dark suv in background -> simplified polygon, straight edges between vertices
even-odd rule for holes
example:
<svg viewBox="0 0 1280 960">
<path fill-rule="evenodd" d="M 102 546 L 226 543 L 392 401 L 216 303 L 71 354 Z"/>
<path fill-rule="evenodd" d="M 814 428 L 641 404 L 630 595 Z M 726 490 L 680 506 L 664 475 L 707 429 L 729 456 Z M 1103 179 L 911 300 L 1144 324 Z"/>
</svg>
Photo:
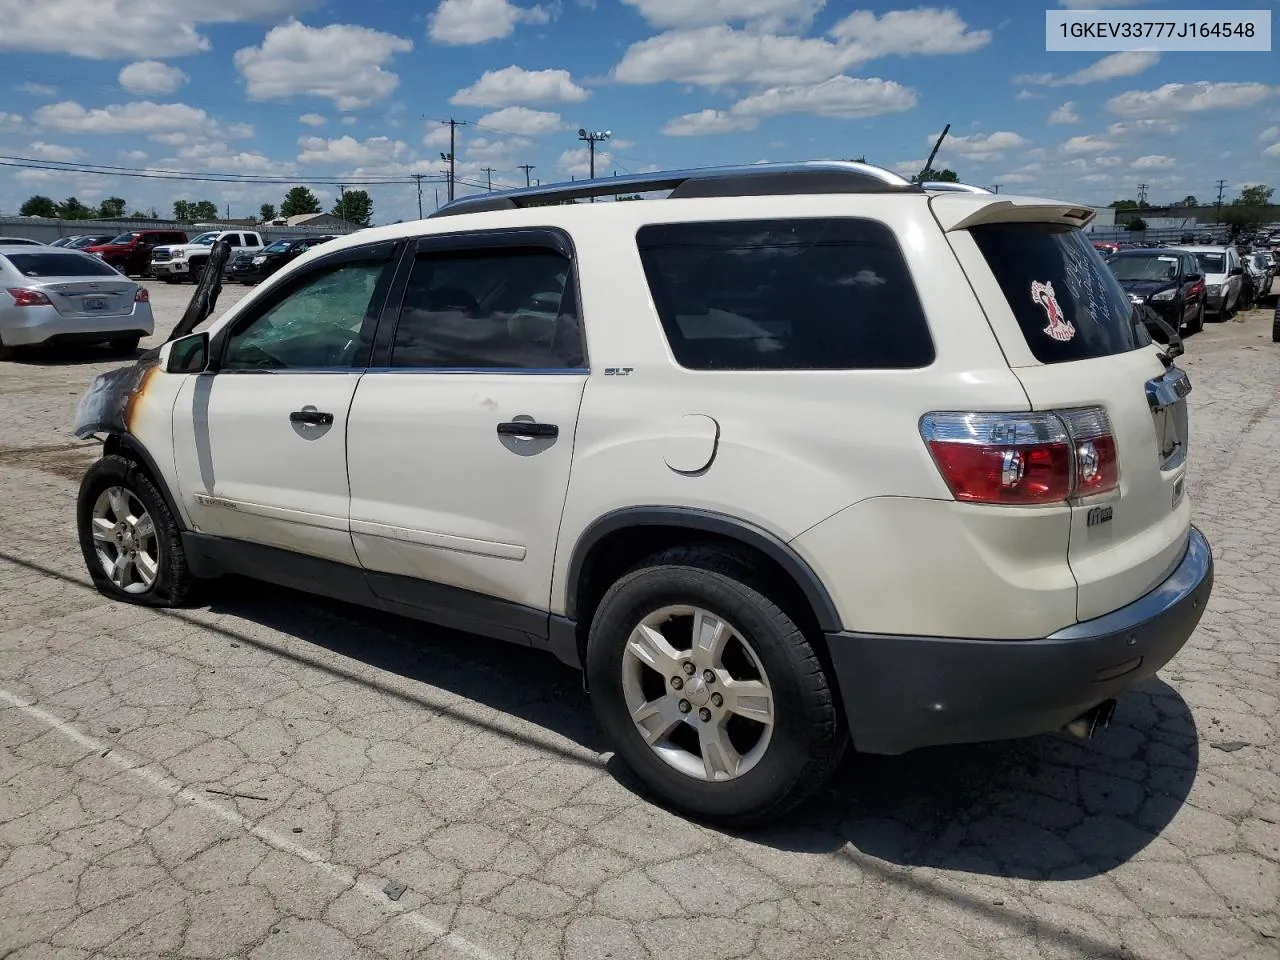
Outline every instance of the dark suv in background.
<svg viewBox="0 0 1280 960">
<path fill-rule="evenodd" d="M 1122 250 L 1107 258 L 1108 265 L 1133 304 L 1144 306 L 1176 333 L 1185 327 L 1189 333 L 1199 332 L 1203 327 L 1206 305 L 1204 280 L 1197 258 L 1192 254 L 1176 249 L 1144 249 Z M 1154 340 L 1167 342 L 1156 330 L 1151 330 Z"/>
<path fill-rule="evenodd" d="M 83 252 L 97 256 L 126 275 L 144 275 L 149 272 L 151 252 L 154 247 L 169 244 L 185 244 L 188 240 L 187 233 L 177 230 L 136 230 L 121 234 L 107 243 L 83 248 Z"/>
<path fill-rule="evenodd" d="M 310 250 L 333 239 L 333 235 L 316 237 L 286 238 L 274 241 L 260 251 L 235 255 L 232 260 L 229 269 L 230 278 L 237 282 L 250 285 L 258 283 Z"/>
</svg>

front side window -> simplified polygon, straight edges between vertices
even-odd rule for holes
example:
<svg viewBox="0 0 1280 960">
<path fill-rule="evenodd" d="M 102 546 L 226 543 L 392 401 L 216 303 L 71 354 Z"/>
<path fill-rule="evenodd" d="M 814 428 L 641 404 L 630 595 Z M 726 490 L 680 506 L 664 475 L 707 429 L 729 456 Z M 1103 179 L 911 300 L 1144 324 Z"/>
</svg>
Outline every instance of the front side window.
<svg viewBox="0 0 1280 960">
<path fill-rule="evenodd" d="M 132 243 L 137 235 L 132 233 L 126 233 L 117 236 L 109 242 L 113 244 L 126 245 Z"/>
<path fill-rule="evenodd" d="M 1224 254 L 1220 253 L 1197 253 L 1197 259 L 1205 274 L 1222 274 L 1226 273 L 1226 258 Z"/>
<path fill-rule="evenodd" d="M 217 238 L 217 232 L 207 232 L 196 236 L 190 243 L 194 245 L 211 246 Z"/>
<path fill-rule="evenodd" d="M 973 227 L 970 232 L 1002 290 L 1034 357 L 1042 363 L 1056 363 L 1109 356 L 1134 350 L 1147 344 L 1134 317 L 1134 307 L 1107 265 L 1078 228 L 1052 223 L 999 223 Z"/>
<path fill-rule="evenodd" d="M 661 224 L 643 227 L 636 236 L 644 269 L 672 354 L 682 367 L 699 370 L 907 369 L 928 366 L 934 360 L 934 347 L 919 298 L 892 230 L 880 222 L 851 218 Z"/>
<path fill-rule="evenodd" d="M 361 366 L 367 361 L 370 339 L 366 333 L 372 319 L 375 293 L 387 263 L 381 259 L 343 263 L 305 276 L 287 289 L 283 297 L 260 314 L 246 318 L 229 336 L 221 369 L 229 370 L 276 369 L 328 369 Z"/>
<path fill-rule="evenodd" d="M 553 250 L 538 248 L 506 248 L 418 256 L 414 263 L 395 332 L 391 362 L 392 367 L 453 369 L 581 369 L 585 361 L 571 280 L 571 261 Z"/>
</svg>

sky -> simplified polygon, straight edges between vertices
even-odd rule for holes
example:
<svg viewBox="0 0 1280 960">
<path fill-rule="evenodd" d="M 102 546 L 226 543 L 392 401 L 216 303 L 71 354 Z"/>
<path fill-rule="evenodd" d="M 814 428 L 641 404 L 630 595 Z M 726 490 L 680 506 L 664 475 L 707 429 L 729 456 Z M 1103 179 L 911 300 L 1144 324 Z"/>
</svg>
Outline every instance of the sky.
<svg viewBox="0 0 1280 960">
<path fill-rule="evenodd" d="M 458 194 L 524 184 L 526 174 L 548 183 L 588 175 L 588 154 L 578 130 L 612 132 L 597 152 L 598 176 L 731 163 L 857 157 L 908 174 L 918 171 L 945 122 L 953 126 L 935 165 L 953 168 L 965 182 L 1097 205 L 1136 195 L 1142 183 L 1151 202 L 1217 197 L 1216 180 L 1227 180 L 1227 200 L 1249 183 L 1280 185 L 1280 53 L 1045 53 L 1045 6 L 1187 8 L 1197 4 L 1134 0 L 964 0 L 945 5 L 908 6 L 849 0 L 76 0 L 0 0 L 0 157 L 216 176 L 308 179 L 327 210 L 338 191 L 335 180 L 369 181 L 376 223 L 417 218 L 418 196 L 411 174 L 423 174 L 424 213 L 445 199 L 441 153 L 449 150 L 448 118 L 456 118 Z M 253 216 L 262 202 L 280 203 L 287 184 L 182 181 L 0 166 L 0 212 L 13 214 L 32 193 L 95 203 L 108 196 L 123 196 L 133 208 L 169 213 L 174 199 L 211 199 L 234 216 Z M 1248 6 L 1276 10 L 1276 0 L 1253 0 Z"/>
</svg>

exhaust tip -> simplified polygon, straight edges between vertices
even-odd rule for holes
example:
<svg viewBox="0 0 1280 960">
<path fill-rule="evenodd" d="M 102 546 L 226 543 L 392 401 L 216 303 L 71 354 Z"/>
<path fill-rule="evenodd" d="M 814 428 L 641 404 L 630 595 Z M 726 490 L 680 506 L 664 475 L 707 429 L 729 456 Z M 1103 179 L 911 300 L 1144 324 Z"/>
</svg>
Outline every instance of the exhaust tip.
<svg viewBox="0 0 1280 960">
<path fill-rule="evenodd" d="M 1063 727 L 1063 731 L 1079 739 L 1090 739 L 1098 729 L 1107 729 L 1118 705 L 1116 699 L 1108 699 L 1087 711 L 1080 716 Z"/>
</svg>

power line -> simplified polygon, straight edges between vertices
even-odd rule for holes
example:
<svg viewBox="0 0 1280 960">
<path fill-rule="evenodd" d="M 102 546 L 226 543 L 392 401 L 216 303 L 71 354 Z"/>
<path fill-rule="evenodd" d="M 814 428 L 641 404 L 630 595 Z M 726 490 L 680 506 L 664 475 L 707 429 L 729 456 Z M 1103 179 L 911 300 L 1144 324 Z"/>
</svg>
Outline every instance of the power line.
<svg viewBox="0 0 1280 960">
<path fill-rule="evenodd" d="M 487 177 L 487 192 L 492 192 L 493 186 L 493 181 L 492 176 L 494 172 L 494 168 L 490 166 L 480 168 L 482 172 L 486 173 Z"/>
<path fill-rule="evenodd" d="M 349 185 L 389 185 L 414 183 L 409 175 L 387 175 L 383 177 L 340 178 L 333 176 L 276 175 L 208 173 L 157 168 L 132 168 L 101 164 L 59 162 L 14 156 L 0 156 L 0 166 L 44 170 L 69 174 L 113 176 L 163 180 L 277 185 L 282 184 L 294 185 L 303 184 L 328 186 Z"/>
</svg>

